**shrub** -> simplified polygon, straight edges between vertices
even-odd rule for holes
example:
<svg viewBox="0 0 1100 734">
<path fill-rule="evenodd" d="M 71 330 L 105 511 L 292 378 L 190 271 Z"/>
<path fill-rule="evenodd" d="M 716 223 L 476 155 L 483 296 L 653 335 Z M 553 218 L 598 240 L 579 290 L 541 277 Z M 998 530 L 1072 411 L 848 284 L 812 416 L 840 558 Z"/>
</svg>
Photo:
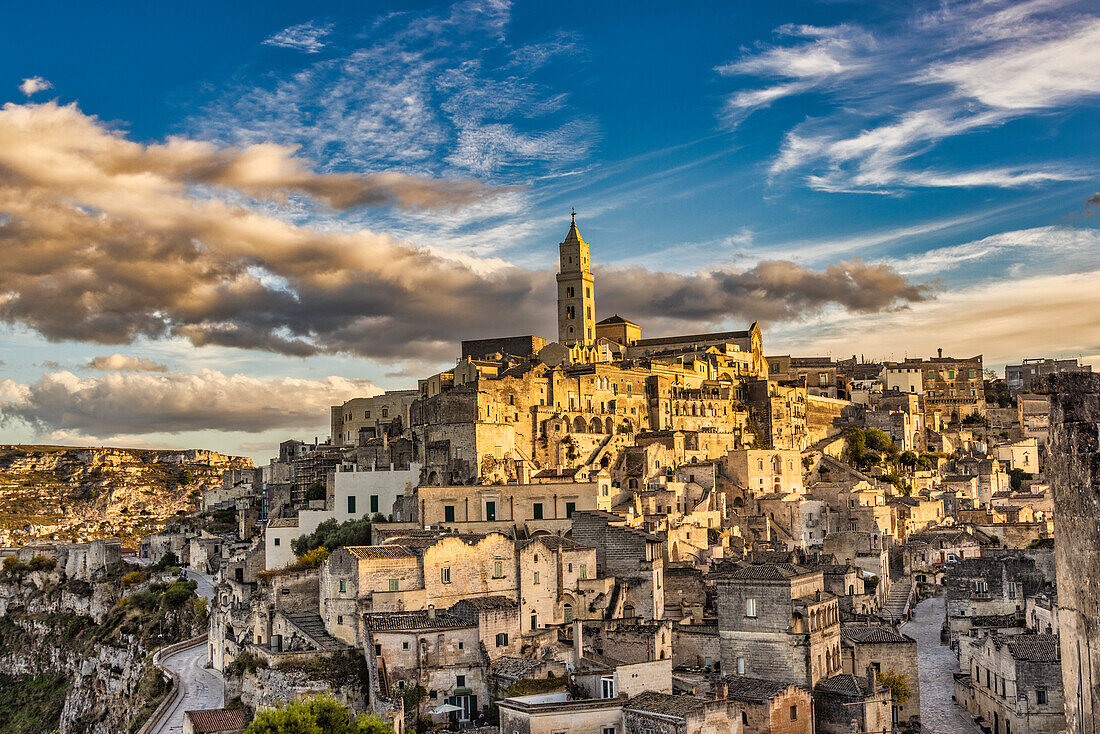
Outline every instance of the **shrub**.
<svg viewBox="0 0 1100 734">
<path fill-rule="evenodd" d="M 120 582 L 123 588 L 128 588 L 138 585 L 143 579 L 142 571 L 136 570 L 124 575 L 120 580 Z"/>
<path fill-rule="evenodd" d="M 319 697 L 308 700 L 295 701 L 274 709 L 261 710 L 246 730 L 246 734 L 393 734 L 392 729 L 376 716 L 367 714 L 355 716 L 344 706 L 331 697 Z"/>
<path fill-rule="evenodd" d="M 878 682 L 890 689 L 896 702 L 900 705 L 906 703 L 911 697 L 911 690 L 909 684 L 909 676 L 903 673 L 899 673 L 893 669 L 889 669 L 884 673 L 876 673 L 876 678 Z"/>
<path fill-rule="evenodd" d="M 313 533 L 301 536 L 293 540 L 291 546 L 296 555 L 302 556 L 309 551 L 320 547 L 324 547 L 331 551 L 341 547 L 352 545 L 369 545 L 371 540 L 371 521 L 365 517 L 340 524 L 334 519 L 328 520 L 320 524 Z"/>
<path fill-rule="evenodd" d="M 325 484 L 319 481 L 315 481 L 308 486 L 305 497 L 307 501 L 322 500 L 326 499 L 326 489 Z"/>
</svg>

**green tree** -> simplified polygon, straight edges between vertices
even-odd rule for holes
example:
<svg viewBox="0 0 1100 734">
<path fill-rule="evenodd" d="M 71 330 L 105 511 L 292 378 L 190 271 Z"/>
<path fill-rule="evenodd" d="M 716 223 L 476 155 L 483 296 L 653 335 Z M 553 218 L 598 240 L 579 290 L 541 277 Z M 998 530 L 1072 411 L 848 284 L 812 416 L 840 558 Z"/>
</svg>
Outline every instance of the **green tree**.
<svg viewBox="0 0 1100 734">
<path fill-rule="evenodd" d="M 314 481 L 308 486 L 305 497 L 307 501 L 322 500 L 326 499 L 326 489 L 325 484 L 320 481 Z"/>
<path fill-rule="evenodd" d="M 889 435 L 878 429 L 871 428 L 865 431 L 865 441 L 867 448 L 882 453 L 888 452 L 893 445 L 893 441 Z"/>
<path fill-rule="evenodd" d="M 367 545 L 371 544 L 371 522 L 367 517 L 348 521 L 341 524 L 334 519 L 328 520 L 320 524 L 313 533 L 301 536 L 293 540 L 291 546 L 296 555 L 301 556 L 309 551 L 323 546 L 331 551 L 344 546 Z"/>
<path fill-rule="evenodd" d="M 911 472 L 916 468 L 919 460 L 918 455 L 912 451 L 904 451 L 899 458 L 899 464 L 907 470 Z"/>
<path fill-rule="evenodd" d="M 260 711 L 246 730 L 246 734 L 393 734 L 392 729 L 376 716 L 370 715 L 355 716 L 344 706 L 331 697 L 320 697 L 312 699 L 292 702 L 279 708 Z"/>
</svg>

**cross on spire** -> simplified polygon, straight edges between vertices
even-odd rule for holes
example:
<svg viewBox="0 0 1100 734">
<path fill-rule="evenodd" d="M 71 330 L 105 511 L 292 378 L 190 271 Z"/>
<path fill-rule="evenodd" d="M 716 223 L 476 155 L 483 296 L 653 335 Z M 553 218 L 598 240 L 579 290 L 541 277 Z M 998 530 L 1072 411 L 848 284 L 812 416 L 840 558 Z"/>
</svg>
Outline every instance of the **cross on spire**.
<svg viewBox="0 0 1100 734">
<path fill-rule="evenodd" d="M 575 225 L 575 217 L 576 215 L 575 208 L 571 207 L 572 224 L 573 222 Z"/>
</svg>

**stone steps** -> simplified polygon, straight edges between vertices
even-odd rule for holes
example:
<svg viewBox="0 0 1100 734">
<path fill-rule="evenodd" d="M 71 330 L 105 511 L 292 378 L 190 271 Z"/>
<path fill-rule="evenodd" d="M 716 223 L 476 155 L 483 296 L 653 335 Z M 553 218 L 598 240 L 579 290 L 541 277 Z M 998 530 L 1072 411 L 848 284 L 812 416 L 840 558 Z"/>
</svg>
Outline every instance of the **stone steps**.
<svg viewBox="0 0 1100 734">
<path fill-rule="evenodd" d="M 307 637 L 322 651 L 338 651 L 348 648 L 346 644 L 329 635 L 319 614 L 308 612 L 297 612 L 295 613 L 284 613 L 285 617 Z"/>
</svg>

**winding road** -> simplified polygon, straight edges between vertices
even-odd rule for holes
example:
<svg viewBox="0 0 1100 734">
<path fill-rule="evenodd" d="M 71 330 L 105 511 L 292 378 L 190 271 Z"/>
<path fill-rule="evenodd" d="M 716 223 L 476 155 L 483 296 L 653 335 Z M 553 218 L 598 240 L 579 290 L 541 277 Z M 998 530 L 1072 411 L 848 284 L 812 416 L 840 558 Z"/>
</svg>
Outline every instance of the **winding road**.
<svg viewBox="0 0 1100 734">
<path fill-rule="evenodd" d="M 940 644 L 940 630 L 945 618 L 945 601 L 942 595 L 922 601 L 913 608 L 910 621 L 902 626 L 901 631 L 916 640 L 918 651 L 918 668 L 922 732 L 929 734 L 965 734 L 979 731 L 969 714 L 953 702 L 954 684 L 953 674 L 959 671 L 958 662 L 949 647 Z"/>
<path fill-rule="evenodd" d="M 151 734 L 180 734 L 183 729 L 184 711 L 192 710 L 221 708 L 224 704 L 224 681 L 218 673 L 203 667 L 208 659 L 206 639 L 195 645 L 176 652 L 159 660 L 161 666 L 175 673 L 178 677 L 183 695 L 167 711 L 157 728 L 153 729 Z"/>
</svg>

